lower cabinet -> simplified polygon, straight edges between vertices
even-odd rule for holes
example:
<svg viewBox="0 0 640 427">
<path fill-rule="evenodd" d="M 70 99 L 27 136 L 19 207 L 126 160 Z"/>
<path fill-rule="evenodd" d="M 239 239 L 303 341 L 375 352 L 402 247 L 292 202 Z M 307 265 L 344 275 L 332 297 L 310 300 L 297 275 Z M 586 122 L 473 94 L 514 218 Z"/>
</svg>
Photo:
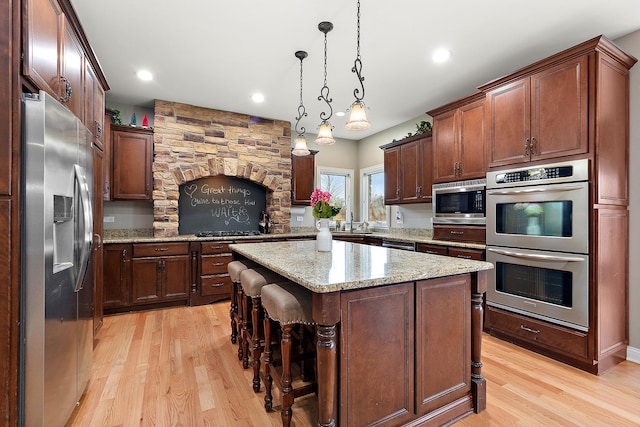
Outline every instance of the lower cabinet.
<svg viewBox="0 0 640 427">
<path fill-rule="evenodd" d="M 228 273 L 227 264 L 233 260 L 233 255 L 229 247 L 230 242 L 222 242 L 214 241 L 201 243 L 199 254 L 197 261 L 198 266 L 197 270 L 198 282 L 192 292 L 190 299 L 190 305 L 201 305 L 229 298 L 232 284 Z"/>
<path fill-rule="evenodd" d="M 148 244 L 106 244 L 104 252 L 104 311 L 108 314 L 122 311 L 135 310 L 151 304 L 168 305 L 187 302 L 190 288 L 190 267 L 189 244 L 185 242 L 180 243 Z"/>
<path fill-rule="evenodd" d="M 416 244 L 416 250 L 419 252 L 427 253 L 431 254 L 448 256 L 479 261 L 485 261 L 485 251 L 480 249 L 465 248 L 421 243 Z"/>
<path fill-rule="evenodd" d="M 471 311 L 470 276 L 466 274 L 457 276 L 366 289 L 342 293 L 340 302 L 343 318 L 340 324 L 340 424 L 345 426 L 366 425 L 421 425 L 432 419 L 434 425 L 447 424 L 453 420 L 439 418 L 439 407 L 457 406 L 461 414 L 470 410 L 471 374 L 471 350 L 469 345 L 471 330 Z"/>
</svg>

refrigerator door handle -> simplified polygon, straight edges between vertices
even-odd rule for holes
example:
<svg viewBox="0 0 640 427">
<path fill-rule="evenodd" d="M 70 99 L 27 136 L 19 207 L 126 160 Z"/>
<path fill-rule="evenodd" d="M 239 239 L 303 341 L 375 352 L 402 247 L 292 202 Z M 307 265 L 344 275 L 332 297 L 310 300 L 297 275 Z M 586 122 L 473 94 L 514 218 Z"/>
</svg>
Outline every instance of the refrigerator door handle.
<svg viewBox="0 0 640 427">
<path fill-rule="evenodd" d="M 82 289 L 84 280 L 91 251 L 93 231 L 92 222 L 92 212 L 89 188 L 86 177 L 86 172 L 84 168 L 76 164 L 74 168 L 76 184 L 78 189 L 79 210 L 82 215 L 82 221 L 77 223 L 76 247 L 79 251 L 78 266 L 78 273 L 75 284 L 75 291 L 77 292 Z"/>
</svg>

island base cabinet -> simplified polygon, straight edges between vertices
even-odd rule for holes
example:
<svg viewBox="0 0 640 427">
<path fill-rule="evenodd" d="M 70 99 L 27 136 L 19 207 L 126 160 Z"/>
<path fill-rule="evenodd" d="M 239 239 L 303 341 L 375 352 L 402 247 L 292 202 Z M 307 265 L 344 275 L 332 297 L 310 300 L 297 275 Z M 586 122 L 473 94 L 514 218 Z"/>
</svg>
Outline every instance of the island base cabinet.
<svg viewBox="0 0 640 427">
<path fill-rule="evenodd" d="M 386 426 L 411 425 L 444 425 L 473 411 L 471 392 L 471 305 L 470 274 L 346 292 L 341 294 L 340 359 L 340 425 L 351 426 L 373 425 Z"/>
</svg>

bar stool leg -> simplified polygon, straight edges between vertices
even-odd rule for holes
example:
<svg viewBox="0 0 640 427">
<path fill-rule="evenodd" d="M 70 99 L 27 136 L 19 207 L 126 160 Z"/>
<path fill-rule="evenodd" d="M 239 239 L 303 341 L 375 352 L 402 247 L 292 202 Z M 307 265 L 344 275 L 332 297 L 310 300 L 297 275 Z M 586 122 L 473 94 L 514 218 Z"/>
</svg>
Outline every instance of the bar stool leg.
<svg viewBox="0 0 640 427">
<path fill-rule="evenodd" d="M 291 338 L 291 332 L 295 324 L 282 325 L 281 351 L 282 353 L 282 406 L 281 415 L 283 427 L 289 427 L 291 422 L 292 414 L 292 406 L 294 401 L 294 397 L 292 385 L 291 368 L 291 349 L 292 345 Z"/>
<path fill-rule="evenodd" d="M 242 347 L 242 367 L 246 370 L 249 366 L 249 343 L 247 339 L 250 334 L 251 328 L 252 327 L 250 313 L 251 308 L 249 307 L 251 300 L 243 293 L 242 303 L 243 319 L 243 325 L 241 333 L 242 339 L 242 343 L 238 345 Z"/>
<path fill-rule="evenodd" d="M 246 312 L 244 307 L 245 303 L 244 293 L 242 287 L 238 285 L 237 288 L 237 301 L 239 306 L 238 309 L 238 335 L 237 339 L 238 343 L 238 359 L 243 361 L 244 357 L 244 343 L 242 330 L 244 329 L 244 325 L 245 321 L 244 317 L 243 312 Z"/>
<path fill-rule="evenodd" d="M 260 315 L 262 311 L 261 296 L 251 297 L 252 303 L 252 344 L 251 353 L 252 355 L 251 364 L 253 368 L 253 389 L 257 394 L 260 390 L 260 368 L 261 346 L 261 337 L 259 325 L 260 325 Z"/>
<path fill-rule="evenodd" d="M 237 344 L 237 331 L 238 333 L 237 324 L 238 309 L 237 298 L 237 290 L 238 286 L 237 283 L 233 282 L 232 283 L 230 295 L 230 316 L 231 334 L 230 339 L 232 344 Z"/>
<path fill-rule="evenodd" d="M 272 411 L 272 382 L 273 382 L 270 371 L 272 360 L 271 340 L 272 326 L 271 320 L 265 309 L 264 316 L 264 328 L 265 344 L 263 353 L 264 357 L 264 381 L 265 389 L 264 406 L 266 411 Z"/>
</svg>

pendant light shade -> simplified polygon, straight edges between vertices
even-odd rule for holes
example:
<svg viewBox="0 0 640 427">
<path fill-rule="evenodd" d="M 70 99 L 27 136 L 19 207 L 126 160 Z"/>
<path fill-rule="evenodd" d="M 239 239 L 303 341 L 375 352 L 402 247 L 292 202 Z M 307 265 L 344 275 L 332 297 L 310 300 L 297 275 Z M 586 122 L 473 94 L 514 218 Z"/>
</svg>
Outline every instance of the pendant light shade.
<svg viewBox="0 0 640 427">
<path fill-rule="evenodd" d="M 295 146 L 293 150 L 292 149 L 292 154 L 298 156 L 305 156 L 310 154 L 310 152 L 307 146 L 306 139 L 304 135 L 298 135 L 295 140 Z"/>
<path fill-rule="evenodd" d="M 366 116 L 366 108 L 363 101 L 364 97 L 364 76 L 362 76 L 362 65 L 360 51 L 360 1 L 358 0 L 357 3 L 357 54 L 351 71 L 356 74 L 362 90 L 362 94 L 360 96 L 360 89 L 354 89 L 354 95 L 355 99 L 350 108 L 350 116 L 349 121 L 345 124 L 345 128 L 349 130 L 363 130 L 368 129 L 371 125 Z"/>
<path fill-rule="evenodd" d="M 331 104 L 332 100 L 329 96 L 329 89 L 327 85 L 327 33 L 333 29 L 333 24 L 327 21 L 319 23 L 318 28 L 320 31 L 324 33 L 324 85 L 321 89 L 321 93 L 317 100 L 324 101 L 329 108 L 329 113 L 321 112 L 320 114 L 321 122 L 319 126 L 318 136 L 315 141 L 316 144 L 323 145 L 331 145 L 335 143 L 335 140 L 332 135 L 332 127 L 329 121 L 332 115 L 332 109 Z"/>
<path fill-rule="evenodd" d="M 345 124 L 345 128 L 349 130 L 364 130 L 370 128 L 371 124 L 367 119 L 366 114 L 366 107 L 362 101 L 355 101 L 350 108 L 350 114 L 349 121 Z"/>
<path fill-rule="evenodd" d="M 303 90 L 302 92 L 303 84 L 303 61 L 307 56 L 307 52 L 303 51 L 296 51 L 295 55 L 300 61 L 300 104 L 298 108 L 298 115 L 296 119 L 295 129 L 298 134 L 295 140 L 295 146 L 292 152 L 293 155 L 300 156 L 305 156 L 311 154 L 306 143 L 306 139 L 304 135 L 306 129 L 304 127 L 298 128 L 299 123 L 302 118 L 308 115 L 303 104 Z"/>
</svg>

